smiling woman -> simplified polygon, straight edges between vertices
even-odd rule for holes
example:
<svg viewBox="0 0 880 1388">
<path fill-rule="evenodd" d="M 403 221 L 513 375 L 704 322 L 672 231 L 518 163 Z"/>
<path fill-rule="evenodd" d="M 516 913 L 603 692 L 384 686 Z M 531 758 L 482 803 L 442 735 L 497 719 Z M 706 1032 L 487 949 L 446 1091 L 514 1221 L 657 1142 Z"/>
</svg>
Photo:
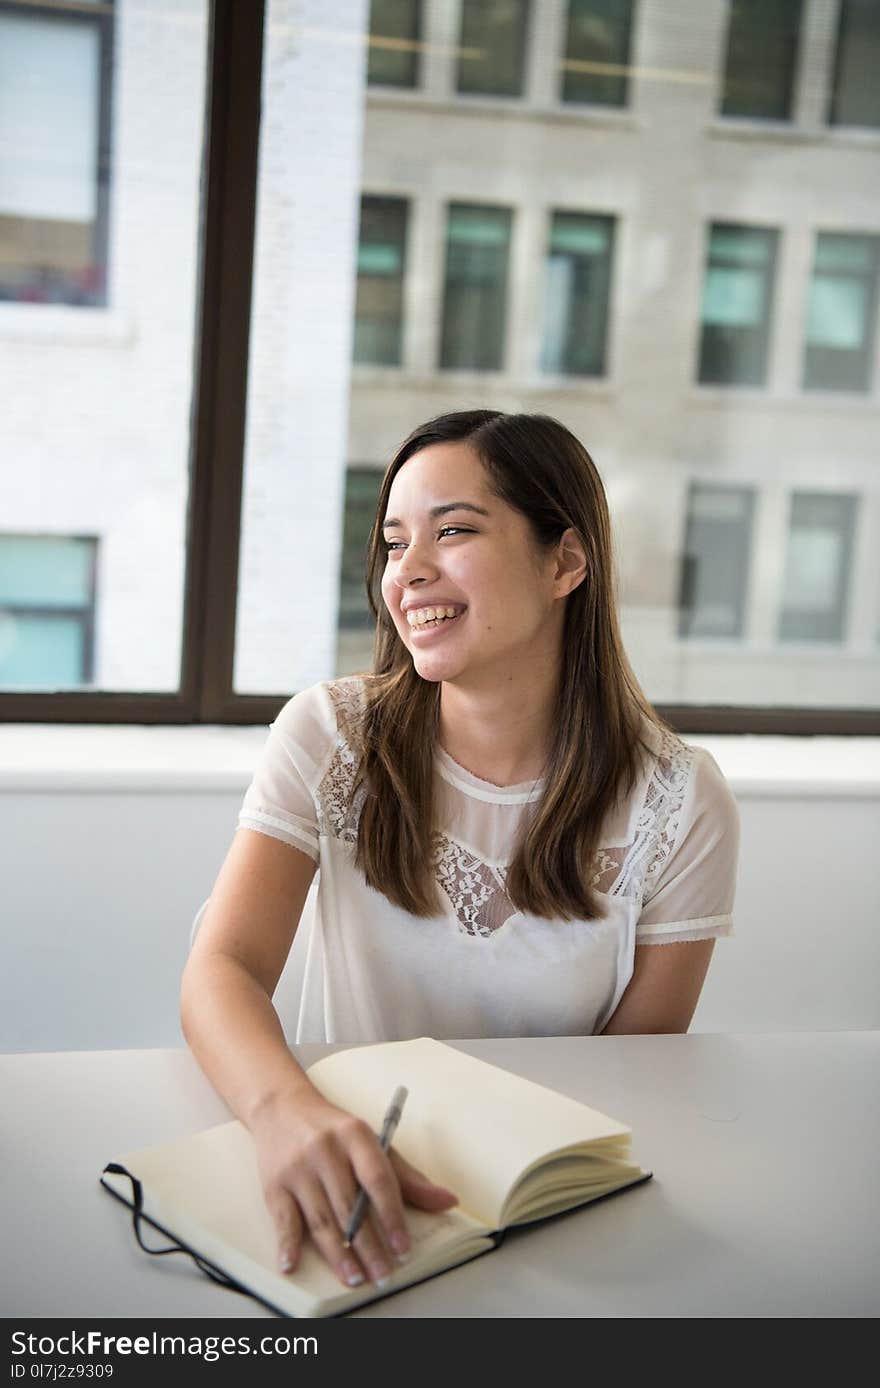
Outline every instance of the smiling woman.
<svg viewBox="0 0 880 1388">
<path fill-rule="evenodd" d="M 183 979 L 182 1014 L 186 1036 L 205 1071 L 255 1135 L 268 1204 L 275 1214 L 283 1257 L 296 1258 L 304 1221 L 342 1280 L 383 1276 L 406 1244 L 402 1199 L 438 1210 L 453 1198 L 380 1149 L 374 1135 L 317 1096 L 291 1055 L 271 1001 L 317 867 L 302 995 L 292 1027 L 297 1041 L 368 1042 L 429 1035 L 442 1038 L 687 1030 L 717 936 L 730 932 L 738 845 L 737 808 L 716 764 L 704 750 L 688 746 L 660 719 L 638 686 L 621 643 L 614 590 L 611 528 L 602 481 L 586 449 L 563 425 L 548 417 L 481 410 L 442 415 L 411 433 L 383 476 L 367 559 L 366 582 L 376 628 L 373 670 L 318 684 L 295 695 L 278 715 L 242 806 L 238 833 L 218 879 Z M 349 1252 L 341 1234 L 357 1185 L 368 1186 L 377 1215 Z"/>
</svg>

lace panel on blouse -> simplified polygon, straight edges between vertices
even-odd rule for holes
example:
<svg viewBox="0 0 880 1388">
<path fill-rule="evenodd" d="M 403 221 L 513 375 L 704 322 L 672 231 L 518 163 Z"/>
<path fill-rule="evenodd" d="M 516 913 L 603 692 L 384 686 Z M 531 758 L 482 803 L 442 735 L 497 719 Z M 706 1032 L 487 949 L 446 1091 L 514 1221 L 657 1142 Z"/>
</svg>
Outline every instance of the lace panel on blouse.
<svg viewBox="0 0 880 1388">
<path fill-rule="evenodd" d="M 594 858 L 590 885 L 607 896 L 636 898 L 643 906 L 651 896 L 676 840 L 686 791 L 694 759 L 694 751 L 667 730 L 660 730 L 660 745 L 630 844 L 599 847 Z M 435 878 L 451 902 L 461 932 L 486 939 L 518 912 L 505 891 L 506 872 L 503 867 L 483 861 L 474 851 L 445 834 L 437 834 L 433 859 Z M 365 694 L 358 676 L 329 683 L 328 687 L 336 712 L 339 735 L 334 753 L 321 781 L 317 794 L 319 832 L 350 844 L 356 844 L 358 824 L 365 794 L 362 787 L 352 804 L 351 793 L 358 760 L 354 750 L 357 721 L 365 709 Z"/>
</svg>

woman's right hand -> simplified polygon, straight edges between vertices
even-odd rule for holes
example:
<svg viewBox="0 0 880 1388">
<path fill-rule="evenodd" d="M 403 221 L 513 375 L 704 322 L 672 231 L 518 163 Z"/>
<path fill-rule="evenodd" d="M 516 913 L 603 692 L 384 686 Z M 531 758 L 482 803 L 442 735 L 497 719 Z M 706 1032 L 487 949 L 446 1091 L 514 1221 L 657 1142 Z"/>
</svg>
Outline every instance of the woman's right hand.
<svg viewBox="0 0 880 1388">
<path fill-rule="evenodd" d="M 409 1254 L 410 1240 L 404 1213 L 404 1201 L 425 1210 L 439 1212 L 457 1204 L 457 1196 L 433 1183 L 392 1149 L 386 1154 L 368 1123 L 333 1105 L 311 1087 L 267 1104 L 251 1124 L 265 1200 L 278 1234 L 279 1263 L 283 1272 L 293 1272 L 298 1264 L 304 1239 L 308 1233 L 341 1282 L 354 1287 L 368 1279 L 381 1284 Z M 350 1250 L 343 1247 L 344 1233 L 360 1186 L 369 1195 L 370 1207 Z"/>
</svg>

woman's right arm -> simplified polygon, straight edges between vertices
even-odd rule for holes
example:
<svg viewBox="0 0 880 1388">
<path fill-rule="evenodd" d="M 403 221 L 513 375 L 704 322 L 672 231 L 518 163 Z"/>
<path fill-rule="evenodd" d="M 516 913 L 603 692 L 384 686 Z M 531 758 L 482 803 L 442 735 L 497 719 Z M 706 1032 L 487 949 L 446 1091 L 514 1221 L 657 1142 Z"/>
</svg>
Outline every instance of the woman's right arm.
<svg viewBox="0 0 880 1388">
<path fill-rule="evenodd" d="M 434 1211 L 454 1205 L 456 1197 L 427 1180 L 396 1153 L 386 1156 L 368 1125 L 324 1100 L 291 1054 L 271 999 L 289 952 L 316 867 L 311 857 L 286 843 L 247 829 L 238 830 L 219 874 L 184 971 L 181 989 L 181 1021 L 186 1040 L 207 1077 L 254 1137 L 265 1198 L 279 1236 L 279 1261 L 286 1272 L 296 1267 L 306 1229 L 341 1281 L 354 1286 L 366 1276 L 376 1281 L 390 1274 L 392 1257 L 406 1255 L 409 1244 L 402 1199 Z M 360 1184 L 369 1192 L 373 1217 L 366 1219 L 351 1251 L 343 1248 L 343 1230 Z"/>
</svg>

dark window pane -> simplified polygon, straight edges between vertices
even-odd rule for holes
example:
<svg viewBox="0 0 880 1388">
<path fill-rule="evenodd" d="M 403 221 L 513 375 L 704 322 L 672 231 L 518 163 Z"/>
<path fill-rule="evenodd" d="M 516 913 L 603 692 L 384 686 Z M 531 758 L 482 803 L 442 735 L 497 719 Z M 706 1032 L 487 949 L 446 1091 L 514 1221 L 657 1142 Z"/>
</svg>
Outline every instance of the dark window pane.
<svg viewBox="0 0 880 1388">
<path fill-rule="evenodd" d="M 463 0 L 461 34 L 457 78 L 457 91 L 466 94 L 522 96 L 529 7 L 529 0 Z"/>
<path fill-rule="evenodd" d="M 627 103 L 633 5 L 632 0 L 569 0 L 565 56 L 563 67 L 562 101 L 622 106 Z"/>
<path fill-rule="evenodd" d="M 804 382 L 805 387 L 865 391 L 869 389 L 872 369 L 880 248 L 880 237 L 821 232 L 817 238 L 815 259 L 809 295 Z"/>
<path fill-rule="evenodd" d="M 406 200 L 365 197 L 361 200 L 361 212 L 354 338 L 354 361 L 361 363 L 398 365 L 401 361 L 404 262 L 407 208 Z"/>
<path fill-rule="evenodd" d="M 370 33 L 367 81 L 371 84 L 381 84 L 407 88 L 417 86 L 419 78 L 419 46 L 421 31 L 421 0 L 371 0 L 370 13 Z"/>
<path fill-rule="evenodd" d="M 452 204 L 449 209 L 445 286 L 440 367 L 491 370 L 501 368 L 503 359 L 506 306 L 506 295 L 511 213 L 508 209 Z"/>
<path fill-rule="evenodd" d="M 106 303 L 106 256 L 108 212 L 110 65 L 113 16 L 107 5 L 100 16 L 44 13 L 28 14 L 16 9 L 0 12 L 0 252 L 0 300 L 89 306 Z"/>
<path fill-rule="evenodd" d="M 96 564 L 97 540 L 91 538 L 11 534 L 0 536 L 0 688 L 42 691 L 75 688 L 93 679 Z"/>
<path fill-rule="evenodd" d="M 686 538 L 683 557 L 679 609 L 679 634 L 684 637 L 740 638 L 744 631 L 754 496 L 751 490 L 692 484 L 689 494 Z"/>
<path fill-rule="evenodd" d="M 544 322 L 541 369 L 547 373 L 597 375 L 604 374 L 614 223 L 614 218 L 557 212 L 553 214 L 545 280 Z"/>
<path fill-rule="evenodd" d="M 702 304 L 702 329 L 698 378 L 701 383 L 761 385 L 765 380 L 777 239 L 777 230 L 725 224 L 713 224 L 710 230 L 708 258 Z"/>
<path fill-rule="evenodd" d="M 362 467 L 348 469 L 346 473 L 345 504 L 340 581 L 339 628 L 350 630 L 364 629 L 373 626 L 366 595 L 365 570 L 368 541 L 375 514 L 383 473 L 381 469 Z"/>
<path fill-rule="evenodd" d="M 722 114 L 767 119 L 790 119 L 792 96 L 801 19 L 801 0 L 732 0 L 727 38 L 726 60 L 721 108 Z"/>
<path fill-rule="evenodd" d="M 855 496 L 799 493 L 793 496 L 779 632 L 781 640 L 804 641 L 840 641 L 844 640 L 851 556 L 857 501 Z"/>
<path fill-rule="evenodd" d="M 828 123 L 871 127 L 880 127 L 880 8 L 877 0 L 841 0 L 835 72 Z"/>
</svg>

